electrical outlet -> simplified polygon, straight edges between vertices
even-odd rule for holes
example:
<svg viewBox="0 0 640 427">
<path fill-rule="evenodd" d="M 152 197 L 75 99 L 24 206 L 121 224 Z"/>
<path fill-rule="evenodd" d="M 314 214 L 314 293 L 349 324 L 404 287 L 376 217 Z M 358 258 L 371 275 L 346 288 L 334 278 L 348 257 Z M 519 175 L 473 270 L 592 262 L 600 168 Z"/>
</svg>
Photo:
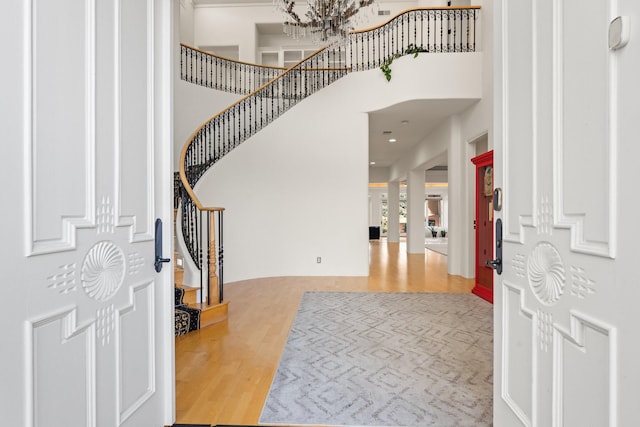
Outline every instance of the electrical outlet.
<svg viewBox="0 0 640 427">
<path fill-rule="evenodd" d="M 317 261 L 315 262 L 320 263 L 321 263 L 321 257 L 317 257 Z"/>
</svg>

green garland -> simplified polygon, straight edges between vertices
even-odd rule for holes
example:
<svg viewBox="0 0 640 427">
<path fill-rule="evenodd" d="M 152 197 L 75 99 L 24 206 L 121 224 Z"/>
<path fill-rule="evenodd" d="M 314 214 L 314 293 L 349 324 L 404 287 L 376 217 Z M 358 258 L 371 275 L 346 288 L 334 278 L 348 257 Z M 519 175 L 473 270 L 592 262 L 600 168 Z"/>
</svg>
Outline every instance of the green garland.
<svg viewBox="0 0 640 427">
<path fill-rule="evenodd" d="M 391 57 L 380 66 L 380 68 L 384 75 L 387 81 L 391 81 L 391 69 L 390 65 L 392 64 L 393 60 L 402 56 L 413 54 L 413 57 L 416 58 L 420 52 L 428 52 L 425 48 L 421 46 L 417 46 L 413 44 L 409 44 L 405 50 L 397 53 Z"/>
</svg>

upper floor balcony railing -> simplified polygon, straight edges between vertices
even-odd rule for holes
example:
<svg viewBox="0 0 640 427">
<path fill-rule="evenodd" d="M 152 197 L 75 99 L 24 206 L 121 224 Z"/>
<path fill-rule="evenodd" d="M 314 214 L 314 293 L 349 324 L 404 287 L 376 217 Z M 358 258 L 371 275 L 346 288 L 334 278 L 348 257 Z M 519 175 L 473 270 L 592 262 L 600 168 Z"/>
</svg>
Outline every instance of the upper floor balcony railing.
<svg viewBox="0 0 640 427">
<path fill-rule="evenodd" d="M 352 71 L 362 71 L 380 67 L 403 54 L 420 52 L 433 53 L 475 52 L 477 48 L 477 38 L 476 31 L 479 6 L 462 7 L 422 8 L 405 11 L 384 24 L 371 28 L 355 31 L 350 34 L 346 46 L 338 48 L 328 47 L 333 57 L 328 61 L 335 68 L 343 68 Z M 256 90 L 284 72 L 287 68 L 252 64 L 221 57 L 181 43 L 180 65 L 181 79 L 196 84 L 223 91 L 246 95 Z"/>
<path fill-rule="evenodd" d="M 260 65 L 237 61 L 197 49 L 181 43 L 180 48 L 180 74 L 182 80 L 214 89 L 227 92 L 245 95 L 254 91 L 283 72 L 286 68 Z"/>
</svg>

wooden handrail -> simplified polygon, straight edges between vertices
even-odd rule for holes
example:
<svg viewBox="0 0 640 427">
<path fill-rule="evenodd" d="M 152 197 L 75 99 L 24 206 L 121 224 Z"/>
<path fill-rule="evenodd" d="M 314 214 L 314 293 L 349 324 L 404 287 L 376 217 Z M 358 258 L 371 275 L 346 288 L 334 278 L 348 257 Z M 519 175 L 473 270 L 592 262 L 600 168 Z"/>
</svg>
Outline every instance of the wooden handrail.
<svg viewBox="0 0 640 427">
<path fill-rule="evenodd" d="M 273 66 L 253 63 L 241 61 L 233 59 L 216 54 L 199 49 L 184 43 L 180 43 L 180 47 L 181 46 L 188 48 L 206 55 L 210 56 L 230 62 L 244 65 L 253 66 L 259 68 L 264 68 L 280 70 L 285 70 L 287 67 Z"/>
<path fill-rule="evenodd" d="M 285 76 L 302 63 L 310 59 L 319 54 L 329 47 L 325 46 L 288 68 L 282 73 L 277 76 L 273 79 L 268 81 L 261 86 L 260 87 L 232 104 L 224 110 L 212 116 L 201 124 L 189 137 L 183 146 L 180 157 L 180 170 L 179 168 L 180 177 L 183 186 L 199 210 L 206 210 L 196 195 L 187 179 L 184 164 L 187 151 L 191 141 L 193 141 L 196 135 L 210 122 L 225 112 L 240 104 L 247 99 Z M 339 71 L 344 69 L 335 69 Z"/>
<path fill-rule="evenodd" d="M 399 13 L 393 17 L 381 24 L 371 27 L 363 29 L 350 31 L 349 34 L 358 34 L 367 32 L 375 30 L 389 24 L 394 20 L 407 13 L 417 11 L 440 10 L 458 10 L 481 9 L 481 6 L 427 6 L 425 7 L 420 7 L 407 9 Z"/>
</svg>

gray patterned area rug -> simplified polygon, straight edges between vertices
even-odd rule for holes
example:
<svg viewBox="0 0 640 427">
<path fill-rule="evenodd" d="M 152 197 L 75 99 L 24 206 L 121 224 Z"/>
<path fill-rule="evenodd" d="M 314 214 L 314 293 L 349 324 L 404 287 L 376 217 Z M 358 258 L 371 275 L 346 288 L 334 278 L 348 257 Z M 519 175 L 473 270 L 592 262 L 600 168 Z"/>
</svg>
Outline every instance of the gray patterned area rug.
<svg viewBox="0 0 640 427">
<path fill-rule="evenodd" d="M 492 358 L 493 350 L 492 305 L 472 294 L 307 292 L 303 297 L 260 418 L 260 424 L 347 426 L 475 426 L 490 426 L 492 422 Z"/>
</svg>

